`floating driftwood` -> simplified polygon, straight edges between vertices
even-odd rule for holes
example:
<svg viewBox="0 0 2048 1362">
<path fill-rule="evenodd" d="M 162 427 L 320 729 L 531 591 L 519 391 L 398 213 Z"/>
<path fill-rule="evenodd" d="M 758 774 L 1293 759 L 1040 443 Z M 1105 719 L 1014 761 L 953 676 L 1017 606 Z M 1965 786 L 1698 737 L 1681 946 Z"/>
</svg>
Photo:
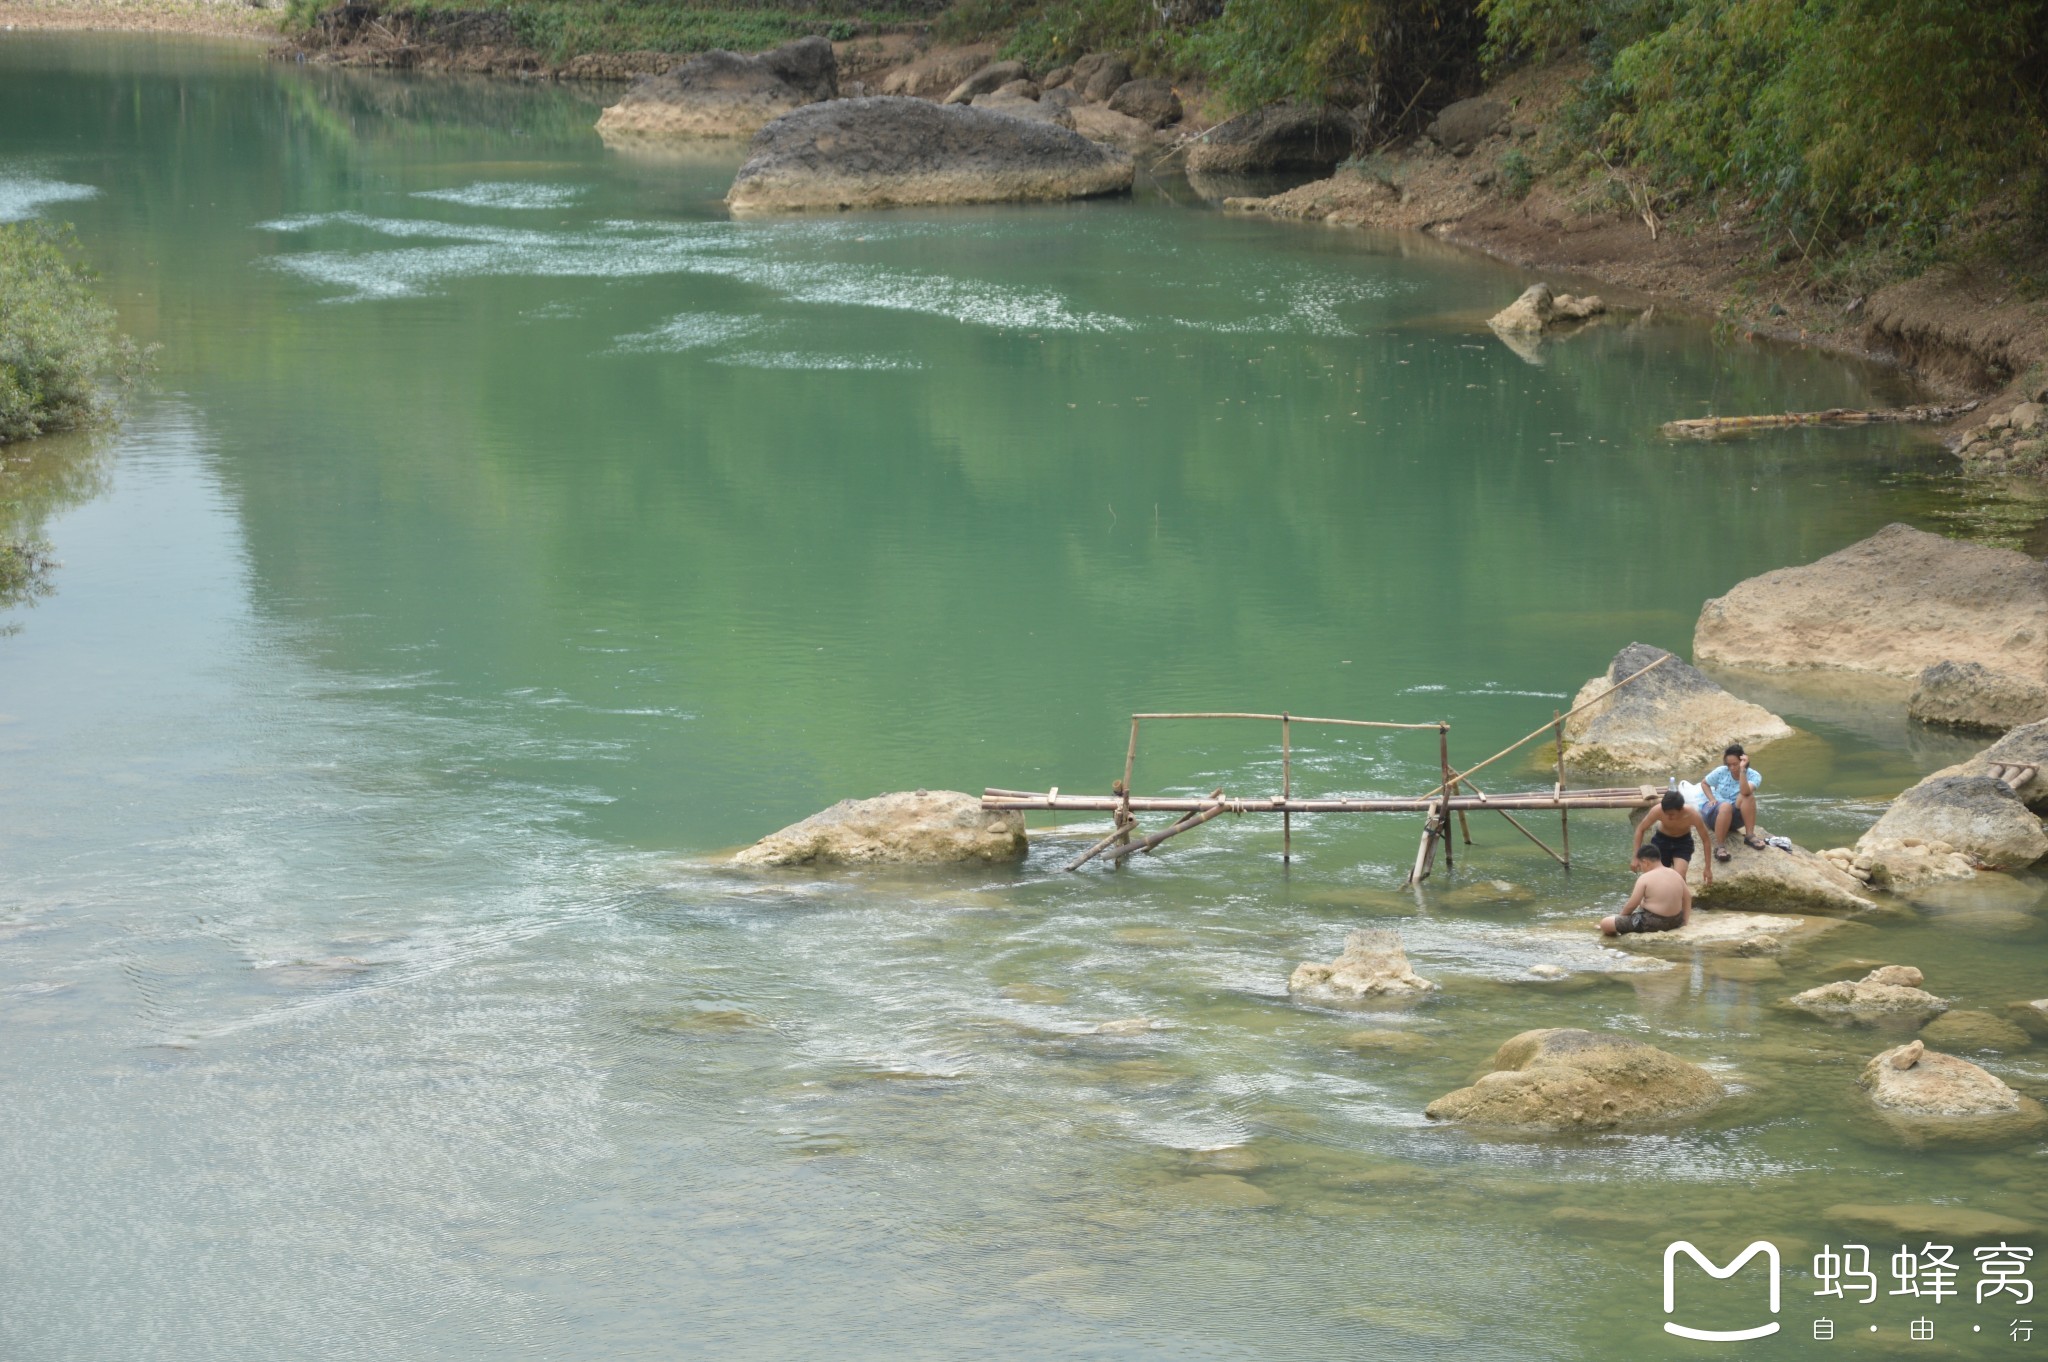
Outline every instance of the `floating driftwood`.
<svg viewBox="0 0 2048 1362">
<path fill-rule="evenodd" d="M 1280 813 L 1283 820 L 1283 859 L 1291 859 L 1291 824 L 1295 814 L 1370 813 L 1425 813 L 1426 821 L 1409 882 L 1428 878 L 1440 844 L 1447 864 L 1452 864 L 1452 815 L 1464 843 L 1470 846 L 1469 813 L 1497 811 L 1522 834 L 1569 868 L 1569 810 L 1644 809 L 1656 803 L 1662 792 L 1650 785 L 1574 790 L 1565 788 L 1562 735 L 1564 719 L 1610 697 L 1672 657 L 1667 653 L 1598 696 L 1553 719 L 1506 749 L 1462 772 L 1449 760 L 1449 723 L 1404 723 L 1245 712 L 1149 713 L 1134 714 L 1122 780 L 1113 781 L 1109 795 L 1066 795 L 1056 786 L 1044 792 L 989 787 L 980 804 L 987 811 L 1069 810 L 1113 813 L 1114 828 L 1063 867 L 1073 871 L 1100 857 L 1112 866 L 1135 854 L 1152 854 L 1162 843 L 1225 814 Z M 1132 797 L 1131 786 L 1141 722 L 1166 720 L 1247 720 L 1281 724 L 1281 792 L 1276 795 L 1228 798 L 1221 786 L 1204 796 Z M 1411 797 L 1302 798 L 1295 795 L 1292 778 L 1292 727 L 1295 723 L 1438 733 L 1441 779 L 1431 792 Z M 1470 777 L 1547 733 L 1558 740 L 1557 779 L 1551 790 L 1488 795 Z M 1549 847 L 1513 814 L 1534 811 L 1558 811 L 1563 835 L 1563 853 Z M 1175 813 L 1175 820 L 1155 833 L 1137 836 L 1137 813 Z"/>
<path fill-rule="evenodd" d="M 1877 410 L 1835 408 L 1816 412 L 1795 412 L 1764 415 L 1696 418 L 1667 422 L 1659 429 L 1668 437 L 1706 438 L 1755 430 L 1804 425 L 1932 422 L 1946 420 L 1974 409 L 1979 404 L 1973 401 L 1962 405 L 1944 406 L 1922 406 Z"/>
</svg>

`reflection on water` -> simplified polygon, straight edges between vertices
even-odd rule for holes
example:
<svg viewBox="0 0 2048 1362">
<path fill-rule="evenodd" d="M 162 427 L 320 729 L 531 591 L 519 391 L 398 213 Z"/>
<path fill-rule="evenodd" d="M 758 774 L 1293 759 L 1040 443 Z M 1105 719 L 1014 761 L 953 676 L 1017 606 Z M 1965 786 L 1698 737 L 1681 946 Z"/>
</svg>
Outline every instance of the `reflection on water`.
<svg viewBox="0 0 2048 1362">
<path fill-rule="evenodd" d="M 991 875 L 733 876 L 702 859 L 844 795 L 921 786 L 1107 785 L 1133 708 L 1243 706 L 1451 723 L 1454 756 L 1486 753 L 1529 731 L 1632 638 L 1683 648 L 1700 600 L 1759 570 L 1825 554 L 1895 518 L 1930 524 L 1962 502 L 1938 452 L 1909 430 L 1802 431 L 1680 449 L 1653 434 L 1673 415 L 1867 404 L 1886 376 L 1670 324 L 1600 327 L 1523 364 L 1479 320 L 1526 281 L 1442 250 L 1227 218 L 1171 199 L 733 225 L 715 211 L 733 160 L 651 164 L 606 153 L 576 92 L 282 68 L 190 43 L 36 38 L 0 48 L 0 177 L 90 187 L 65 203 L 132 331 L 164 345 L 163 379 L 116 439 L 108 495 L 50 497 L 62 587 L 0 651 L 1 1015 L 6 1020 L 1 1351 L 40 1358 L 573 1356 L 1556 1357 L 1661 1356 L 1658 1255 L 1679 1234 L 1719 1257 L 1769 1234 L 1796 1269 L 1861 1223 L 1845 1206 L 1941 1203 L 2048 1225 L 2042 1148 L 1908 1149 L 1865 1108 L 1854 1077 L 1895 1036 L 1788 1015 L 1778 1000 L 1868 959 L 1915 963 L 1962 1010 L 2041 994 L 2043 882 L 1989 879 L 1830 929 L 1780 958 L 1656 962 L 1602 947 L 1589 927 L 1623 892 L 1624 817 L 1576 819 L 1569 876 L 1502 823 L 1419 894 L 1398 888 L 1417 831 L 1407 820 L 1297 820 L 1291 868 L 1269 820 L 1223 818 L 1121 873 L 1059 874 L 1086 827 L 1042 839 L 1024 867 Z M 1735 1096 L 1683 1128 L 1565 1139 L 1485 1139 L 1420 1118 L 1515 1032 L 1583 1024 L 1644 1036 L 1717 1070 Z M 1890 700 L 1754 690 L 1810 735 L 1771 758 L 1770 824 L 1816 846 L 1851 840 L 1891 792 L 1956 755 Z M 1440 994 L 1410 1010 L 1354 1014 L 1290 1003 L 1285 976 L 1365 922 L 1393 927 Z M 1279 781 L 1271 733 L 1208 727 L 1148 735 L 1137 778 L 1145 789 L 1263 791 Z M 1294 778 L 1318 792 L 1411 792 L 1431 784 L 1434 736 L 1338 733 L 1296 745 Z M 2021 1088 L 2048 1091 L 2040 1044 L 1981 1060 Z M 1815 1313 L 1788 1273 L 1787 1331 Z"/>
</svg>

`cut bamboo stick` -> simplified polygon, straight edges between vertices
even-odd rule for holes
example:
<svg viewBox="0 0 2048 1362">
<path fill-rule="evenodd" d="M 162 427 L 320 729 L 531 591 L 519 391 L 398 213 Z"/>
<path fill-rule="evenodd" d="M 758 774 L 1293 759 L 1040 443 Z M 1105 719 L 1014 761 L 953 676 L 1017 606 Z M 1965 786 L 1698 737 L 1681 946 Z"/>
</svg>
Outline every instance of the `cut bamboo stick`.
<svg viewBox="0 0 2048 1362">
<path fill-rule="evenodd" d="M 1716 435 L 1804 425 L 1927 422 L 1946 420 L 1975 408 L 1976 402 L 1952 406 L 1915 406 L 1893 409 L 1870 410 L 1837 408 L 1811 412 L 1795 412 L 1742 416 L 1693 418 L 1668 422 L 1659 428 L 1668 437 L 1710 438 Z"/>
</svg>

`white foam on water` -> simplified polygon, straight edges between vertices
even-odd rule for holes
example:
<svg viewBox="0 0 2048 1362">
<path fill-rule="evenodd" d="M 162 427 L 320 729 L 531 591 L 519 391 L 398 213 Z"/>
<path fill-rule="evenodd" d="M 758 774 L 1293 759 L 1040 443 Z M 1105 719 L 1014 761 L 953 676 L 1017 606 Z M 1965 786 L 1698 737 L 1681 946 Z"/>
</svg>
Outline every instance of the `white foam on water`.
<svg viewBox="0 0 2048 1362">
<path fill-rule="evenodd" d="M 620 337 L 614 349 L 621 352 L 680 352 L 711 347 L 745 334 L 757 325 L 753 319 L 728 314 L 694 313 L 681 314 L 649 330 Z"/>
<path fill-rule="evenodd" d="M 412 197 L 451 203 L 469 207 L 518 210 L 556 209 L 572 205 L 585 196 L 586 188 L 579 186 L 540 184 L 504 181 L 480 181 L 463 187 L 415 192 Z"/>
<path fill-rule="evenodd" d="M 0 173 L 0 222 L 22 220 L 37 215 L 46 204 L 76 201 L 97 197 L 99 191 L 96 187 L 33 176 Z"/>
<path fill-rule="evenodd" d="M 779 370 L 820 371 L 858 371 L 913 370 L 923 367 L 914 361 L 882 355 L 837 355 L 796 351 L 775 352 L 749 351 L 716 356 L 712 362 L 724 365 Z"/>
</svg>

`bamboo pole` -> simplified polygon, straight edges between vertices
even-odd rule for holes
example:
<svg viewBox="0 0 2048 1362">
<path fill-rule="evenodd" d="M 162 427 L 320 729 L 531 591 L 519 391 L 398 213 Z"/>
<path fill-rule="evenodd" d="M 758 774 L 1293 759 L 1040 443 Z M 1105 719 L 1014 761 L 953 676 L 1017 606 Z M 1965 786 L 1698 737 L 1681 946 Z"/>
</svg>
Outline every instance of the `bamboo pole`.
<svg viewBox="0 0 2048 1362">
<path fill-rule="evenodd" d="M 1201 811 L 1186 816 L 1164 829 L 1128 846 L 1120 846 L 1109 852 L 1107 857 L 1112 861 L 1119 861 L 1137 852 L 1149 854 L 1158 846 L 1171 838 L 1201 825 L 1219 815 L 1228 808 L 1228 802 L 1221 799 L 1220 787 L 1210 796 L 1214 802 Z"/>
<path fill-rule="evenodd" d="M 1283 712 L 1281 720 L 1283 755 L 1283 800 L 1291 800 L 1291 741 L 1289 717 Z M 1283 864 L 1291 864 L 1291 811 L 1283 811 Z"/>
<path fill-rule="evenodd" d="M 1062 869 L 1069 872 L 1076 871 L 1099 855 L 1121 836 L 1128 836 L 1126 827 L 1120 822 L 1111 832 L 1092 845 L 1082 853 L 1065 864 Z"/>
<path fill-rule="evenodd" d="M 1501 795 L 1457 795 L 1450 799 L 1451 811 L 1548 811 L 1563 807 L 1579 810 L 1647 808 L 1657 802 L 1659 792 L 1648 786 L 1570 791 L 1560 798 L 1554 790 Z M 1284 799 L 1277 797 L 1231 801 L 1238 812 L 1311 814 L 1434 812 L 1443 801 L 1439 791 L 1422 797 L 1346 799 Z M 1121 796 L 1061 794 L 1054 800 L 1043 794 L 1012 796 L 991 791 L 984 794 L 981 807 L 987 811 L 1058 809 L 1112 813 L 1126 804 Z M 1130 798 L 1127 807 L 1136 812 L 1193 812 L 1208 807 L 1210 799 L 1186 797 Z"/>
<path fill-rule="evenodd" d="M 1436 722 L 1408 723 L 1313 717 L 1272 713 L 1228 712 L 1179 712 L 1173 713 L 1142 713 L 1133 715 L 1133 720 L 1251 720 L 1274 721 L 1288 718 L 1297 723 L 1420 731 L 1436 729 L 1442 725 Z"/>
<path fill-rule="evenodd" d="M 1134 716 L 1132 720 L 1123 778 L 1114 792 L 1122 797 L 1122 804 L 1115 817 L 1118 827 L 1117 843 L 1121 846 L 1129 845 L 1135 820 L 1130 808 L 1130 798 L 1135 758 L 1139 736 L 1139 720 Z"/>
<path fill-rule="evenodd" d="M 1554 708 L 1554 727 L 1557 764 L 1557 781 L 1556 788 L 1560 803 L 1561 842 L 1564 849 L 1561 863 L 1568 871 L 1570 853 L 1568 819 L 1568 809 L 1563 803 L 1565 780 L 1563 727 L 1562 719 Z"/>
<path fill-rule="evenodd" d="M 1448 761 L 1447 726 L 1440 724 L 1438 729 L 1440 741 L 1440 760 L 1442 775 L 1440 814 L 1443 826 L 1443 845 L 1447 869 L 1455 869 L 1453 842 L 1450 825 L 1451 817 L 1450 799 L 1457 781 Z"/>
<path fill-rule="evenodd" d="M 1562 865 L 1569 865 L 1556 851 L 1550 848 L 1528 828 L 1504 808 L 1495 808 L 1496 811 L 1527 838 L 1543 849 Z M 1471 787 L 1484 798 L 1483 791 L 1478 791 L 1477 785 Z"/>
</svg>

